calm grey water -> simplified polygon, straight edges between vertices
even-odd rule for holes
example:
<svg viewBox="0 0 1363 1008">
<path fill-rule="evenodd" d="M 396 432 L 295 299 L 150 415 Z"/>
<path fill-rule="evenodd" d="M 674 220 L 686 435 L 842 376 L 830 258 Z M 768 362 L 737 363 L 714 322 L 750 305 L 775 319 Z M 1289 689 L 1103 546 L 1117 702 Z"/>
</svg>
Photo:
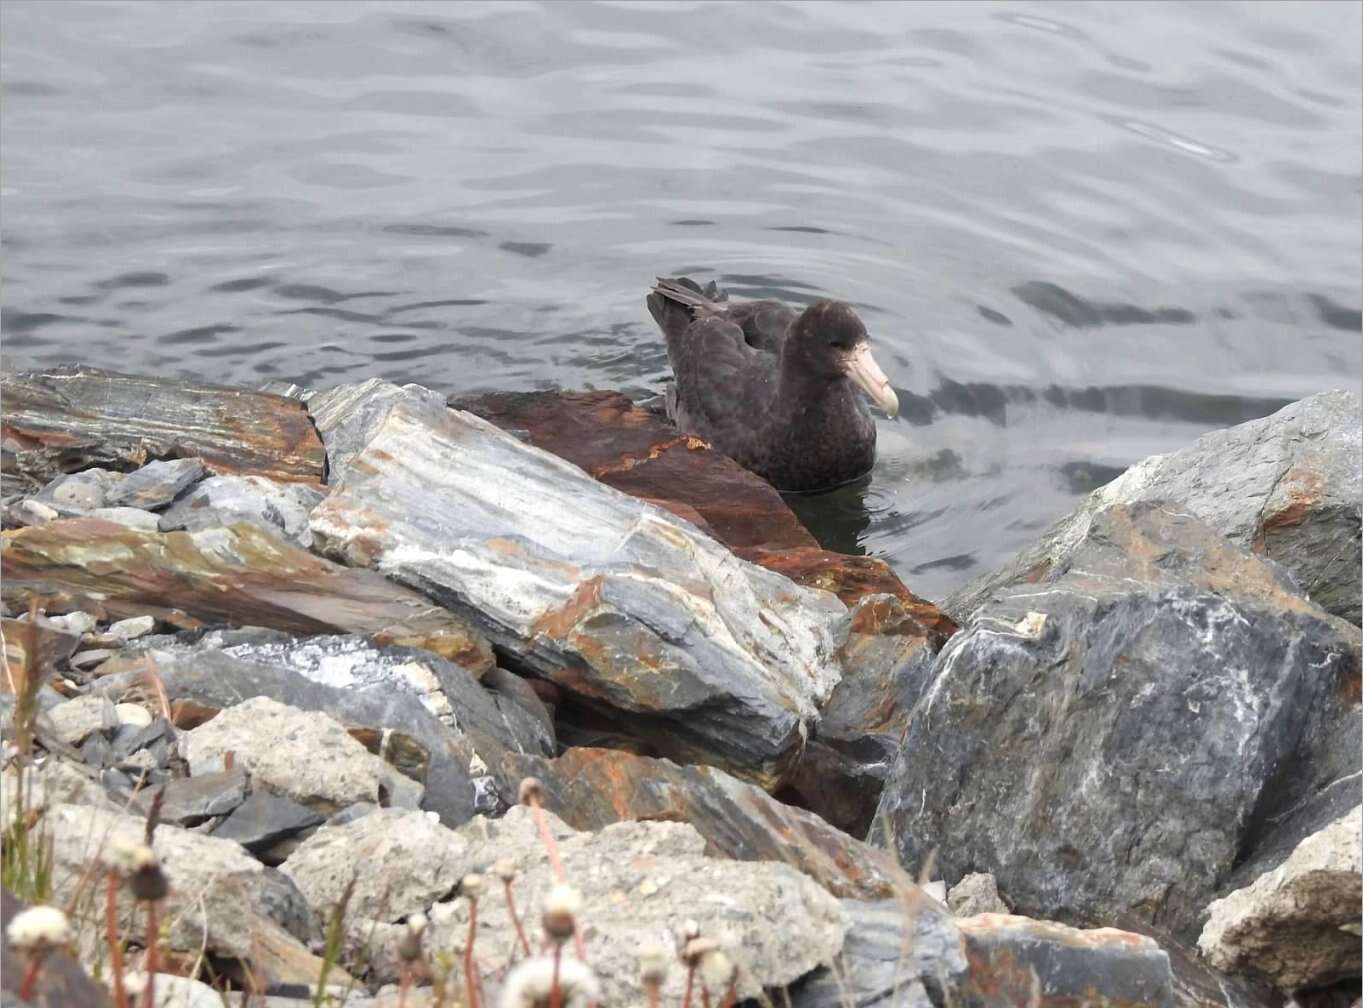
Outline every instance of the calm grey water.
<svg viewBox="0 0 1363 1008">
<path fill-rule="evenodd" d="M 252 2 L 5 2 L 0 11 L 4 367 L 77 359 L 127 370 L 249 383 L 285 378 L 319 386 L 377 375 L 448 389 L 619 388 L 642 400 L 659 393 L 668 368 L 642 296 L 655 273 L 716 277 L 740 296 L 842 297 L 859 305 L 905 406 L 899 421 L 881 421 L 881 457 L 870 483 L 799 504 L 829 545 L 884 555 L 915 590 L 935 598 L 995 564 L 1128 463 L 1319 390 L 1360 382 L 1361 5 L 1110 3 L 849 4 Z"/>
</svg>

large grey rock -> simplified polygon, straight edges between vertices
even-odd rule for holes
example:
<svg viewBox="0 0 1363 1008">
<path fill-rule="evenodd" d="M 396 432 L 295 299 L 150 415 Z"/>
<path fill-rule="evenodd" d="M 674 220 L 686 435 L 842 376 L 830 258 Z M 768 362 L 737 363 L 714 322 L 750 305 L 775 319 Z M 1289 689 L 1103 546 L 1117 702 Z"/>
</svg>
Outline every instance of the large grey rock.
<svg viewBox="0 0 1363 1008">
<path fill-rule="evenodd" d="M 157 795 L 161 796 L 160 821 L 188 827 L 197 825 L 210 818 L 229 814 L 245 800 L 247 781 L 245 772 L 238 766 L 231 770 L 171 780 L 165 784 L 140 791 L 134 799 L 134 808 L 146 813 Z"/>
<path fill-rule="evenodd" d="M 260 864 L 233 843 L 164 824 L 156 829 L 153 846 L 171 885 L 162 914 L 168 948 L 195 956 L 204 947 L 212 956 L 258 962 L 264 949 L 281 954 L 269 964 L 278 969 L 285 963 L 305 963 L 312 959 L 303 944 L 314 937 L 306 904 L 292 882 L 278 872 Z M 73 893 L 92 867 L 119 847 L 142 843 L 144 824 L 139 818 L 85 806 L 59 805 L 50 809 L 44 819 L 53 843 L 53 891 Z M 118 909 L 123 934 L 141 934 L 140 922 L 134 931 L 132 898 L 124 886 L 120 893 Z M 84 936 L 99 942 L 98 929 L 87 929 Z"/>
<path fill-rule="evenodd" d="M 91 734 L 107 731 L 117 726 L 117 718 L 113 705 L 106 697 L 95 695 L 84 695 L 54 706 L 43 715 L 58 739 L 69 745 L 78 746 Z"/>
<path fill-rule="evenodd" d="M 759 997 L 764 988 L 785 986 L 833 958 L 842 946 L 847 928 L 846 914 L 835 898 L 787 865 L 772 862 L 742 863 L 706 857 L 706 841 L 687 824 L 667 822 L 620 822 L 593 833 L 575 833 L 549 815 L 567 879 L 582 893 L 579 920 L 589 960 L 602 985 L 602 1005 L 644 1004 L 636 951 L 642 941 L 656 941 L 670 948 L 677 928 L 688 918 L 697 921 L 703 934 L 722 941 L 738 968 L 738 998 Z M 519 805 L 500 820 L 476 819 L 459 831 L 474 844 L 473 863 L 489 865 L 502 858 L 516 864 L 515 901 L 526 927 L 534 929 L 553 876 L 541 839 L 527 810 Z M 516 938 L 505 902 L 491 878 L 478 908 L 479 936 L 474 946 L 483 976 L 490 976 L 503 966 Z M 449 950 L 455 962 L 455 990 L 462 990 L 462 958 L 468 930 L 468 900 L 461 898 L 432 907 L 426 947 Z M 681 1004 L 685 971 L 673 967 L 662 989 L 662 1004 Z"/>
<path fill-rule="evenodd" d="M 1363 842 L 1363 813 L 1358 807 L 1302 842 L 1280 866 L 1259 876 L 1252 883 L 1210 903 L 1210 916 L 1197 945 L 1211 965 L 1229 972 L 1250 972 L 1265 976 L 1283 991 L 1327 985 L 1348 977 L 1357 977 L 1360 971 L 1359 910 L 1363 895 L 1360 873 L 1360 846 Z"/>
<path fill-rule="evenodd" d="M 1317 605 L 1356 624 L 1360 623 L 1360 501 L 1363 496 L 1363 450 L 1359 444 L 1363 422 L 1357 391 L 1339 390 L 1316 395 L 1283 408 L 1272 416 L 1208 434 L 1189 447 L 1173 453 L 1149 457 L 1090 495 L 1083 505 L 1052 528 L 1004 568 L 970 584 L 949 601 L 946 608 L 961 619 L 969 616 L 1005 587 L 1026 582 L 1052 582 L 1072 566 L 1072 552 L 1084 540 L 1093 518 L 1110 505 L 1154 501 L 1191 513 L 1234 542 L 1284 565 Z"/>
<path fill-rule="evenodd" d="M 577 694 L 585 702 L 619 710 L 621 720 L 667 747 L 666 755 L 719 765 L 769 785 L 779 779 L 840 676 L 832 628 L 846 610 L 835 598 L 749 564 L 671 513 L 606 487 L 568 463 L 523 443 L 471 414 L 448 410 L 433 392 L 374 381 L 317 395 L 308 405 L 328 447 L 336 480 L 330 496 L 312 513 L 310 525 L 321 550 L 354 565 L 372 566 L 469 618 L 507 655 Z"/>
<path fill-rule="evenodd" d="M 184 490 L 205 476 L 208 471 L 199 458 L 182 458 L 168 461 L 152 461 L 124 478 L 106 494 L 106 505 L 113 507 L 130 507 L 150 511 L 156 510 L 170 503 Z"/>
<path fill-rule="evenodd" d="M 283 861 L 296 845 L 298 838 L 323 821 L 323 817 L 313 810 L 289 798 L 262 789 L 253 791 L 212 830 L 212 836 L 239 843 L 265 863 L 275 865 Z"/>
<path fill-rule="evenodd" d="M 309 513 L 323 498 L 323 493 L 314 487 L 295 483 L 282 483 L 259 476 L 216 476 L 206 479 L 174 503 L 160 518 L 160 530 L 167 531 L 181 529 L 192 531 L 246 522 L 275 533 L 287 541 L 306 548 L 311 545 L 311 533 L 307 525 Z"/>
<path fill-rule="evenodd" d="M 59 476 L 46 485 L 33 499 L 52 508 L 62 515 L 82 514 L 108 505 L 110 495 L 119 482 L 124 478 L 123 474 L 96 468 Z"/>
<path fill-rule="evenodd" d="M 341 724 L 328 715 L 295 709 L 266 697 L 257 697 L 226 710 L 182 736 L 181 749 L 193 777 L 225 770 L 229 753 L 237 765 L 250 774 L 255 786 L 264 786 L 326 814 L 357 802 L 387 800 L 394 788 L 396 772 L 352 737 Z"/>
<path fill-rule="evenodd" d="M 903 864 L 917 866 L 935 848 L 942 877 L 952 883 L 970 871 L 990 871 L 1017 910 L 1036 917 L 1147 921 L 1190 940 L 1198 931 L 1199 917 L 1262 824 L 1330 782 L 1316 762 L 1314 727 L 1358 753 L 1359 630 L 1307 602 L 1268 564 L 1235 548 L 1195 518 L 1151 505 L 1111 508 L 1094 515 L 1083 542 L 1071 549 L 1071 572 L 1054 582 L 1003 589 L 939 654 L 928 689 L 916 707 L 878 815 L 876 839 L 893 843 Z M 1279 787 L 1283 780 L 1300 782 L 1300 791 Z"/>
</svg>

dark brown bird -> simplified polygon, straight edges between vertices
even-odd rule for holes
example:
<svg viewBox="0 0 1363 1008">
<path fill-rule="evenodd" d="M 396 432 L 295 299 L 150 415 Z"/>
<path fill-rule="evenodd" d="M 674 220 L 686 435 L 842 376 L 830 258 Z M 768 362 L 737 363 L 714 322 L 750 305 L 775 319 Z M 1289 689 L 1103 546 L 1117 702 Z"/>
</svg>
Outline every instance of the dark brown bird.
<svg viewBox="0 0 1363 1008">
<path fill-rule="evenodd" d="M 875 458 L 876 426 L 856 390 L 861 388 L 892 418 L 898 411 L 898 399 L 888 379 L 872 357 L 865 327 L 849 304 L 830 300 L 819 301 L 799 312 L 777 301 L 729 302 L 713 282 L 705 290 L 689 278 L 658 279 L 646 303 L 665 336 L 676 383 L 668 394 L 668 414 L 680 429 L 703 437 L 716 448 L 783 491 L 808 492 L 830 489 L 861 477 L 871 469 Z"/>
</svg>

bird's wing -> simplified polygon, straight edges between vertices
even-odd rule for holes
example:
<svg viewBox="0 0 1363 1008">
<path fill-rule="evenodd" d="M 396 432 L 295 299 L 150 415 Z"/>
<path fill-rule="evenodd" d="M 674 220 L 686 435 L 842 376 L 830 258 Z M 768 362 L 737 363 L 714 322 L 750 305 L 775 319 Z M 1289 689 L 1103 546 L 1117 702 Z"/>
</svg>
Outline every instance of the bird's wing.
<svg viewBox="0 0 1363 1008">
<path fill-rule="evenodd" d="M 675 420 L 690 431 L 707 438 L 723 438 L 751 431 L 763 415 L 771 395 L 776 359 L 773 355 L 754 349 L 745 341 L 743 329 L 726 318 L 711 316 L 695 320 L 680 337 L 669 339 L 668 347 L 676 382 Z"/>
<path fill-rule="evenodd" d="M 723 315 L 741 327 L 746 344 L 755 349 L 779 355 L 789 330 L 799 314 L 778 300 L 761 300 L 756 301 L 727 304 L 722 307 Z"/>
</svg>

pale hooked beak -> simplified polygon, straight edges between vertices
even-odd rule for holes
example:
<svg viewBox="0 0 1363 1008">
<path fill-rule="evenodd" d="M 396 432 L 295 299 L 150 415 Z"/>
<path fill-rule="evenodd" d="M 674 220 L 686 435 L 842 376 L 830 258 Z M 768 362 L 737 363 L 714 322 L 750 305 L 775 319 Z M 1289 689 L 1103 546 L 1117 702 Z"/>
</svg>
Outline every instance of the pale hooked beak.
<svg viewBox="0 0 1363 1008">
<path fill-rule="evenodd" d="M 845 368 L 850 378 L 867 393 L 878 406 L 891 418 L 897 416 L 899 408 L 898 398 L 891 385 L 889 380 L 872 356 L 868 345 L 862 343 L 846 355 Z"/>
</svg>

